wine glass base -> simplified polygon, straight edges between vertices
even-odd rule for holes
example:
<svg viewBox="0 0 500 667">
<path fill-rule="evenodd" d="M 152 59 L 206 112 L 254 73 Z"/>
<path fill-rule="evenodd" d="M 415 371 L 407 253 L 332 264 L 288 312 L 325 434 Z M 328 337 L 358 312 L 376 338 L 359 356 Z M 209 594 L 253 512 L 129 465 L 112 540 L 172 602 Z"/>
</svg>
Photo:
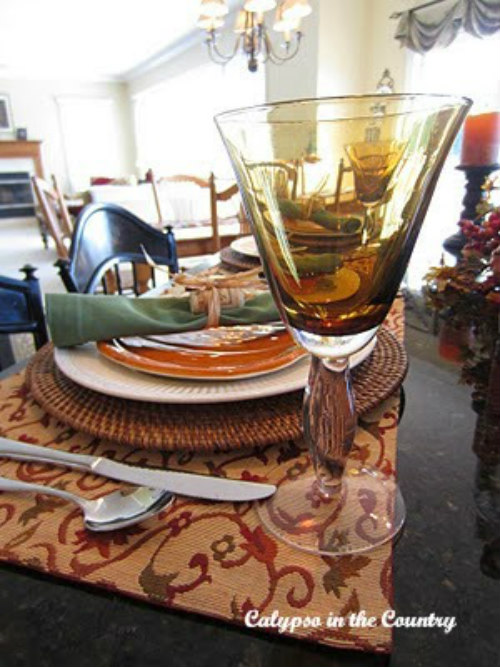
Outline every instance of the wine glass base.
<svg viewBox="0 0 500 667">
<path fill-rule="evenodd" d="M 338 493 L 328 497 L 320 492 L 315 476 L 310 475 L 282 483 L 271 498 L 258 504 L 257 510 L 261 520 L 268 530 L 287 544 L 308 552 L 328 556 L 340 556 L 372 550 L 393 538 L 403 526 L 406 514 L 404 501 L 396 482 L 375 469 L 364 467 L 345 471 Z"/>
</svg>

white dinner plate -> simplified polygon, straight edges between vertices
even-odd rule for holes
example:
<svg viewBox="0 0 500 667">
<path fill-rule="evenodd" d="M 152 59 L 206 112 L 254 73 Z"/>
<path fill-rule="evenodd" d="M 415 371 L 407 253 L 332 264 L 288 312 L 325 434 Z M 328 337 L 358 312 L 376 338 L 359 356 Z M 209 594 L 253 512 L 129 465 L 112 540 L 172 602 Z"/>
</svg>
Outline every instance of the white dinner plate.
<svg viewBox="0 0 500 667">
<path fill-rule="evenodd" d="M 250 235 L 236 239 L 230 245 L 231 249 L 243 255 L 254 258 L 260 258 L 260 256 L 254 237 Z"/>
<path fill-rule="evenodd" d="M 101 356 L 92 342 L 85 345 L 71 348 L 55 348 L 54 355 L 57 366 L 72 381 L 91 390 L 117 397 L 147 402 L 188 404 L 193 403 L 207 403 L 230 402 L 267 397 L 302 389 L 306 385 L 309 367 L 309 358 L 307 357 L 288 367 L 278 371 L 250 379 L 226 381 L 202 382 L 158 377 L 127 369 L 111 362 Z M 352 357 L 351 367 L 361 363 L 372 351 L 376 343 L 375 338 L 364 349 Z"/>
</svg>

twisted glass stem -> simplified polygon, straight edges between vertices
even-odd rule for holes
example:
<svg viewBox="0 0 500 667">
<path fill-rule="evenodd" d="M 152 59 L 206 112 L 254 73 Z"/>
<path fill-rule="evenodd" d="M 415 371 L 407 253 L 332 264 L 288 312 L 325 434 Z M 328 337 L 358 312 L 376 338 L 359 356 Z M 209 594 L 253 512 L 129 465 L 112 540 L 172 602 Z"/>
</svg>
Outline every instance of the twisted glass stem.
<svg viewBox="0 0 500 667">
<path fill-rule="evenodd" d="M 356 418 L 350 375 L 348 358 L 332 359 L 320 359 L 313 356 L 304 403 L 304 435 L 309 446 L 320 492 L 328 496 L 335 495 L 339 491 L 345 466 L 354 441 Z"/>
</svg>

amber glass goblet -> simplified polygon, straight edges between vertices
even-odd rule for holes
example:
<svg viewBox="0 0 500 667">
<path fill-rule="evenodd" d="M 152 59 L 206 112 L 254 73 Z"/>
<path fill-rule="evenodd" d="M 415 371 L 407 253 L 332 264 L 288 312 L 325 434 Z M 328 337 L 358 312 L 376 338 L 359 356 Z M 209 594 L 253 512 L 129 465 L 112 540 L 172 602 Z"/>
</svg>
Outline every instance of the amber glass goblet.
<svg viewBox="0 0 500 667">
<path fill-rule="evenodd" d="M 349 372 L 349 357 L 373 340 L 395 297 L 423 221 L 442 165 L 471 103 L 468 99 L 429 95 L 375 95 L 286 102 L 226 112 L 215 118 L 232 162 L 274 299 L 295 341 L 313 355 L 304 404 L 304 433 L 314 470 L 281 482 L 274 497 L 259 505 L 259 516 L 269 529 L 286 542 L 313 553 L 340 555 L 371 549 L 395 536 L 405 519 L 404 502 L 393 477 L 382 474 L 376 467 L 357 466 L 347 460 L 354 444 L 356 424 L 355 406 Z"/>
</svg>

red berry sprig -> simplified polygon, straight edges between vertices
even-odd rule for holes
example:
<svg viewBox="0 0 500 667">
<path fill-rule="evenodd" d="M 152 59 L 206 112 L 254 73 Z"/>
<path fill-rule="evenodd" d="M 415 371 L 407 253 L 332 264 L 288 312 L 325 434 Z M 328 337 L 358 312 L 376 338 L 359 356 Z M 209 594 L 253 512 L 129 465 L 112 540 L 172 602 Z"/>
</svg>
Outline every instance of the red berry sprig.
<svg viewBox="0 0 500 667">
<path fill-rule="evenodd" d="M 463 220 L 459 223 L 467 242 L 463 250 L 464 257 L 474 256 L 489 259 L 494 250 L 500 247 L 500 209 L 497 208 L 490 212 L 484 221 L 480 224 L 476 224 L 469 220 Z"/>
</svg>

